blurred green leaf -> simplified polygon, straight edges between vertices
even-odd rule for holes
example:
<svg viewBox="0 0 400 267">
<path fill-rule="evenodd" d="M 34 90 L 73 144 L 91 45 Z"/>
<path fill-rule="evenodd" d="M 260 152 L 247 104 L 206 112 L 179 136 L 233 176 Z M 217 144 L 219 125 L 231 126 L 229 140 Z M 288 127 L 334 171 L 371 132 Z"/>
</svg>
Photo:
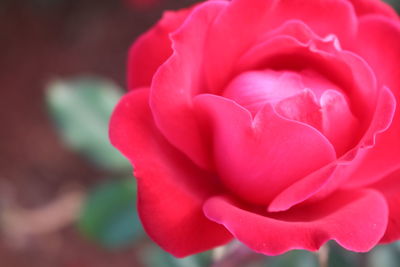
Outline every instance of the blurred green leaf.
<svg viewBox="0 0 400 267">
<path fill-rule="evenodd" d="M 308 251 L 302 250 L 294 250 L 277 257 L 270 257 L 268 260 L 268 265 L 266 266 L 273 267 L 318 267 L 318 262 L 317 258 L 315 254 Z"/>
<path fill-rule="evenodd" d="M 378 246 L 373 249 L 370 253 L 369 258 L 369 266 L 372 267 L 392 267 L 399 266 L 398 255 L 396 255 L 396 248 L 393 246 L 389 245 L 386 245 L 382 246 Z"/>
<path fill-rule="evenodd" d="M 110 143 L 108 136 L 108 127 L 109 119 L 113 109 L 120 98 L 122 94 L 120 89 L 113 83 L 99 79 L 93 78 L 82 78 L 66 81 L 55 81 L 49 85 L 47 93 L 47 100 L 50 111 L 58 127 L 60 133 L 66 143 L 73 149 L 84 154 L 95 163 L 104 168 L 115 171 L 127 170 L 131 170 L 130 164 Z"/>
<path fill-rule="evenodd" d="M 329 249 L 328 266 L 331 267 L 355 266 L 359 266 L 360 257 L 364 256 L 360 253 L 359 253 L 348 251 L 339 246 L 337 243 L 333 242 L 329 242 Z"/>
<path fill-rule="evenodd" d="M 137 214 L 136 205 L 136 187 L 133 178 L 128 179 L 116 180 L 106 182 L 96 187 L 89 195 L 82 210 L 80 218 L 78 222 L 78 226 L 81 232 L 90 239 L 95 241 L 107 248 L 118 248 L 130 244 L 144 234 Z"/>
<path fill-rule="evenodd" d="M 211 266 L 211 253 L 210 251 L 183 258 L 176 258 L 170 254 L 164 251 L 154 244 L 153 244 L 147 248 L 145 252 L 141 255 L 142 261 L 145 266 L 170 267 L 198 267 Z"/>
<path fill-rule="evenodd" d="M 386 2 L 391 5 L 398 11 L 400 11 L 400 0 L 383 0 Z"/>
</svg>

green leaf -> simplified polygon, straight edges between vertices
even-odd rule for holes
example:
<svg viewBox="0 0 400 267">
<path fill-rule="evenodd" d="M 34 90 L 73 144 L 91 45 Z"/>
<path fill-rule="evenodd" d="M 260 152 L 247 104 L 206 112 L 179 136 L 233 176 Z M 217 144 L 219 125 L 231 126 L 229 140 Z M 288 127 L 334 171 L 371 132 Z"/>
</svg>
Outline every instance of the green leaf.
<svg viewBox="0 0 400 267">
<path fill-rule="evenodd" d="M 82 210 L 78 223 L 78 227 L 83 235 L 105 247 L 110 249 L 123 247 L 130 244 L 143 235 L 143 231 L 137 214 L 136 205 L 136 189 L 133 178 L 128 179 L 114 180 L 106 182 L 96 187 L 89 195 Z"/>
<path fill-rule="evenodd" d="M 318 266 L 318 262 L 316 257 L 313 253 L 303 250 L 295 250 L 288 252 L 280 256 L 274 257 L 269 258 L 269 262 L 268 266 L 275 267 L 316 267 Z"/>
<path fill-rule="evenodd" d="M 114 84 L 108 81 L 94 78 L 80 78 L 78 79 L 63 81 L 55 81 L 50 84 L 47 91 L 47 101 L 49 108 L 51 114 L 58 127 L 60 133 L 67 145 L 88 157 L 93 162 L 106 169 L 114 171 L 126 171 L 131 169 L 129 162 L 111 145 L 108 136 L 108 127 L 109 119 L 113 109 L 120 98 L 122 94 L 120 89 Z"/>
<path fill-rule="evenodd" d="M 392 7 L 396 9 L 398 11 L 400 11 L 400 1 L 398 0 L 383 0 L 386 2 L 391 5 L 392 5 Z"/>
<path fill-rule="evenodd" d="M 394 246 L 388 245 L 384 245 L 382 246 L 378 246 L 376 247 L 371 251 L 369 256 L 370 262 L 369 266 L 374 267 L 390 267 L 399 266 L 399 259 L 397 254 L 396 256 L 396 249 Z"/>
<path fill-rule="evenodd" d="M 359 265 L 360 258 L 364 256 L 360 253 L 353 252 L 346 250 L 334 242 L 330 242 L 329 245 L 329 249 L 328 266 L 331 267 L 355 266 Z"/>
<path fill-rule="evenodd" d="M 170 267 L 196 267 L 211 266 L 211 252 L 205 252 L 191 256 L 183 258 L 177 258 L 166 252 L 154 244 L 151 244 L 140 256 L 144 266 Z"/>
</svg>

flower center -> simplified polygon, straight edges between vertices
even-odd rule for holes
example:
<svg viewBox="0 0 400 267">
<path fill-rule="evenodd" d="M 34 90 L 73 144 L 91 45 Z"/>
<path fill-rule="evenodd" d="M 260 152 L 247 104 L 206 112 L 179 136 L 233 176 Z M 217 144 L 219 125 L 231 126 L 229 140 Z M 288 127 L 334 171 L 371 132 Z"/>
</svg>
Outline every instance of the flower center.
<svg viewBox="0 0 400 267">
<path fill-rule="evenodd" d="M 343 91 L 334 84 L 315 73 L 311 71 L 304 71 L 300 72 L 264 70 L 265 71 L 252 71 L 243 73 L 235 78 L 224 90 L 223 96 L 233 100 L 243 107 L 247 109 L 254 117 L 257 113 L 264 105 L 268 104 L 272 105 L 276 113 L 284 118 L 309 125 L 320 131 L 334 146 L 339 157 L 347 151 L 355 144 L 358 135 L 359 123 L 351 111 L 346 97 Z"/>
</svg>

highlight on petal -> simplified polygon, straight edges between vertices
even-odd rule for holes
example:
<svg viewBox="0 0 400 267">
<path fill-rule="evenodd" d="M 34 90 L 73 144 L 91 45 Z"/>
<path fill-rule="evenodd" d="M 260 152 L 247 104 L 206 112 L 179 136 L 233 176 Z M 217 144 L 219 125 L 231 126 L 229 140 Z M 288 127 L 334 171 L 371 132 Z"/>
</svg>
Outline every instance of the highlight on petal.
<svg viewBox="0 0 400 267">
<path fill-rule="evenodd" d="M 253 116 L 254 117 L 261 108 L 266 104 L 274 104 L 279 101 L 297 94 L 303 90 L 304 86 L 302 82 L 302 78 L 298 73 L 290 71 L 283 71 L 266 70 L 262 71 L 251 71 L 242 73 L 233 79 L 225 89 L 222 96 L 233 100 L 240 105 L 250 111 Z"/>
<path fill-rule="evenodd" d="M 123 97 L 113 114 L 110 125 L 110 138 L 114 146 L 120 150 L 134 165 L 138 186 L 138 211 L 145 230 L 152 239 L 167 251 L 176 256 L 181 257 L 207 250 L 226 243 L 231 240 L 231 235 L 221 226 L 208 220 L 202 211 L 202 205 L 206 199 L 220 191 L 220 187 L 214 175 L 201 170 L 188 159 L 174 148 L 164 139 L 155 126 L 148 105 L 148 89 L 134 90 Z"/>
<path fill-rule="evenodd" d="M 277 255 L 293 249 L 303 249 L 315 251 L 328 240 L 334 240 L 346 249 L 358 252 L 366 252 L 375 246 L 382 237 L 386 229 L 388 217 L 388 209 L 384 197 L 378 192 L 371 190 L 350 191 L 338 192 L 326 199 L 310 205 L 295 208 L 285 212 L 277 213 L 266 213 L 259 209 L 254 210 L 242 207 L 236 203 L 224 197 L 213 197 L 204 204 L 204 212 L 208 218 L 223 225 L 240 241 L 257 252 L 269 255 Z"/>
</svg>

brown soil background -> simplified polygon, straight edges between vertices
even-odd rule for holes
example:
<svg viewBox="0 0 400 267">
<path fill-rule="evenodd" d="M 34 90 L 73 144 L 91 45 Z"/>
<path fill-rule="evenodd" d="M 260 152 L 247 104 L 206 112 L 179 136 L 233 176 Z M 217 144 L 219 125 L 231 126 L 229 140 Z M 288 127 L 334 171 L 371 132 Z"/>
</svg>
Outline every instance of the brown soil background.
<svg viewBox="0 0 400 267">
<path fill-rule="evenodd" d="M 160 16 L 163 9 L 175 9 L 189 5 L 191 1 L 164 1 L 157 7 L 146 10 L 137 10 L 128 7 L 120 0 L 103 1 L 99 0 L 2 0 L 0 4 L 0 207 L 11 205 L 26 209 L 36 209 L 50 203 L 68 188 L 75 187 L 86 189 L 108 175 L 90 164 L 80 156 L 67 149 L 57 134 L 50 119 L 45 105 L 44 92 L 47 83 L 54 78 L 69 78 L 87 74 L 101 76 L 117 82 L 121 87 L 125 87 L 125 69 L 126 55 L 129 47 L 136 37 L 150 27 Z M 108 252 L 83 239 L 72 226 L 68 226 L 57 232 L 30 237 L 23 240 L 10 240 L 7 236 L 6 229 L 1 229 L 0 242 L 0 267 L 68 267 L 139 266 L 135 258 L 133 248 L 115 252 Z"/>
</svg>

